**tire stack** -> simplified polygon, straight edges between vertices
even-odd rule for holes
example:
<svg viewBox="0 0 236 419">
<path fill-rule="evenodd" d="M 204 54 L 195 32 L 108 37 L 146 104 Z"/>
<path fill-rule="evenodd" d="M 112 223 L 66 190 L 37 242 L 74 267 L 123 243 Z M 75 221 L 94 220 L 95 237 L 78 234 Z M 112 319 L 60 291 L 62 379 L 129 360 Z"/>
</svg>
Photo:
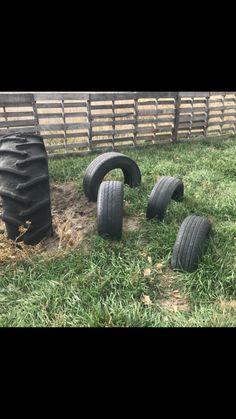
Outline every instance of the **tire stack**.
<svg viewBox="0 0 236 419">
<path fill-rule="evenodd" d="M 52 235 L 52 223 L 49 182 L 48 163 L 47 155 L 42 136 L 31 134 L 13 134 L 5 136 L 0 139 L 0 193 L 3 211 L 2 218 L 6 226 L 7 237 L 17 242 L 22 241 L 28 245 L 37 245 L 45 236 Z M 20 228 L 25 230 L 20 232 Z"/>
<path fill-rule="evenodd" d="M 139 186 L 141 183 L 141 174 L 138 166 L 132 159 L 118 152 L 109 152 L 101 155 L 94 160 L 88 167 L 86 171 L 83 183 L 84 193 L 90 201 L 97 202 L 97 230 L 99 235 L 105 237 L 115 240 L 120 240 L 122 236 L 123 218 L 123 206 L 124 184 L 128 185 L 132 188 Z M 106 181 L 102 182 L 107 173 L 115 169 L 121 169 L 124 175 L 124 182 L 112 181 Z"/>
</svg>

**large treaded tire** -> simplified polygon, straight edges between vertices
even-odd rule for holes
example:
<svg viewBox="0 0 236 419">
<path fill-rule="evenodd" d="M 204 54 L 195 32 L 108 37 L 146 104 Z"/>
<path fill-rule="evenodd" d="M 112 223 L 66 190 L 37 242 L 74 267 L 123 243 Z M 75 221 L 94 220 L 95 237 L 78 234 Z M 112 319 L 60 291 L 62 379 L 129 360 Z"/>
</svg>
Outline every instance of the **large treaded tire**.
<svg viewBox="0 0 236 419">
<path fill-rule="evenodd" d="M 83 182 L 83 186 L 84 192 L 87 197 L 90 201 L 97 202 L 98 189 L 103 179 L 107 173 L 114 169 L 122 169 L 124 176 L 124 183 L 129 185 L 131 188 L 139 186 L 141 183 L 141 174 L 138 165 L 130 158 L 121 153 L 115 152 L 109 152 L 101 155 L 94 159 L 88 167 L 85 174 Z"/>
<path fill-rule="evenodd" d="M 194 215 L 189 215 L 183 222 L 178 233 L 176 241 L 174 247 L 171 261 L 171 265 L 172 269 L 182 270 L 188 272 L 192 272 L 196 270 L 207 238 L 211 230 L 211 224 L 207 218 Z"/>
<path fill-rule="evenodd" d="M 42 137 L 38 135 L 21 133 L 6 135 L 0 139 L 0 193 L 3 211 L 2 220 L 5 222 L 7 235 L 9 239 L 23 242 L 28 245 L 35 245 L 41 241 L 43 237 L 52 235 L 52 224 L 50 194 L 47 155 Z M 19 229 L 20 225 L 28 229 L 22 233 Z"/>
<path fill-rule="evenodd" d="M 123 204 L 124 186 L 122 182 L 116 181 L 103 181 L 100 186 L 98 191 L 97 210 L 97 231 L 100 236 L 107 237 L 113 239 L 120 240 L 122 236 L 123 216 Z"/>
<path fill-rule="evenodd" d="M 154 187 L 149 198 L 146 214 L 146 218 L 149 220 L 156 217 L 161 221 L 163 220 L 168 206 L 171 199 L 178 201 L 182 199 L 184 194 L 184 186 L 182 181 L 176 178 L 169 176 L 161 177 Z"/>
</svg>

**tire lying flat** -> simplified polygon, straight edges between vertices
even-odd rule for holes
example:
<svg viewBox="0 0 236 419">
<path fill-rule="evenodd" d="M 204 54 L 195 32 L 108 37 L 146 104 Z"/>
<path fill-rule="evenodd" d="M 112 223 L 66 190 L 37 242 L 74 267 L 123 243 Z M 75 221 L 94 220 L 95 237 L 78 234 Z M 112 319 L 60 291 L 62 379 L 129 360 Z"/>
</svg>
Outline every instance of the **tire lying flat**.
<svg viewBox="0 0 236 419">
<path fill-rule="evenodd" d="M 171 199 L 178 201 L 182 199 L 184 194 L 184 186 L 182 181 L 176 178 L 169 176 L 164 176 L 166 177 L 161 177 L 154 187 L 149 198 L 146 214 L 146 218 L 149 220 L 154 218 L 158 218 L 161 222 L 163 220 L 168 206 Z"/>
<path fill-rule="evenodd" d="M 109 152 L 101 155 L 91 162 L 86 171 L 83 182 L 83 186 L 84 192 L 87 197 L 90 201 L 97 202 L 98 189 L 103 179 L 111 170 L 116 169 L 122 169 L 124 176 L 124 183 L 129 185 L 131 188 L 139 186 L 141 183 L 141 174 L 138 166 L 132 159 L 128 157 L 123 154 L 116 152 Z"/>
<path fill-rule="evenodd" d="M 13 240 L 22 241 L 28 245 L 34 245 L 40 242 L 44 236 L 52 235 L 52 223 L 47 155 L 42 136 L 31 134 L 11 134 L 0 139 L 0 194 L 2 202 L 3 211 L 2 218 L 5 223 L 8 238 Z M 19 228 L 22 226 L 28 228 L 25 232 L 21 234 Z"/>
<path fill-rule="evenodd" d="M 188 272 L 192 272 L 196 270 L 198 266 L 206 240 L 211 230 L 211 224 L 207 218 L 194 215 L 190 215 L 185 219 L 180 228 L 177 237 L 174 247 L 171 262 L 171 268 Z"/>
<path fill-rule="evenodd" d="M 99 235 L 105 237 L 110 238 L 116 240 L 120 240 L 122 236 L 123 218 L 123 204 L 124 186 L 122 182 L 114 181 L 103 181 L 100 186 L 98 191 L 97 208 L 97 230 Z"/>
</svg>

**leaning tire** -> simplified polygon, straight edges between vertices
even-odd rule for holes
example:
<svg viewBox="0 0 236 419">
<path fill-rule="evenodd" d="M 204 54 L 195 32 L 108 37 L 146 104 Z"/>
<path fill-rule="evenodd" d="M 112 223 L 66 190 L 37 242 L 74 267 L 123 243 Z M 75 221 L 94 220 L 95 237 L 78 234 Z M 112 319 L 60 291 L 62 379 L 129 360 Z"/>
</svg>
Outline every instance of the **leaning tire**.
<svg viewBox="0 0 236 419">
<path fill-rule="evenodd" d="M 98 190 L 101 183 L 106 174 L 112 170 L 118 168 L 122 170 L 124 175 L 124 183 L 129 185 L 131 188 L 139 186 L 141 183 L 141 174 L 138 165 L 130 158 L 120 153 L 116 152 L 109 152 L 101 155 L 91 162 L 86 171 L 83 182 L 83 186 L 84 192 L 87 197 L 90 201 L 96 202 L 97 200 Z"/>
<path fill-rule="evenodd" d="M 185 271 L 192 272 L 197 269 L 200 258 L 207 238 L 210 232 L 211 228 L 211 224 L 207 218 L 193 215 L 186 218 L 182 224 L 178 233 L 176 241 L 174 246 L 173 253 L 171 261 L 171 265 L 172 269 L 176 269 Z"/>
<path fill-rule="evenodd" d="M 124 187 L 122 182 L 114 181 L 105 181 L 101 183 L 99 188 L 97 204 L 97 230 L 99 235 L 104 237 L 108 237 L 112 239 L 120 240 L 122 235 L 123 217 L 123 189 Z"/>
<path fill-rule="evenodd" d="M 17 241 L 22 241 L 28 245 L 35 245 L 41 241 L 43 237 L 47 236 L 52 233 L 52 223 L 47 155 L 42 136 L 31 134 L 10 134 L 12 135 L 2 137 L 0 141 L 0 193 L 3 211 L 2 219 L 5 223 L 8 238 Z M 29 229 L 21 234 L 19 230 L 21 226 Z"/>
<path fill-rule="evenodd" d="M 182 199 L 184 194 L 184 187 L 183 182 L 176 178 L 169 176 L 164 176 L 166 177 L 161 177 L 154 187 L 149 198 L 146 214 L 146 218 L 149 220 L 155 218 L 155 217 L 162 221 L 165 215 L 168 206 L 171 199 L 178 201 Z"/>
</svg>

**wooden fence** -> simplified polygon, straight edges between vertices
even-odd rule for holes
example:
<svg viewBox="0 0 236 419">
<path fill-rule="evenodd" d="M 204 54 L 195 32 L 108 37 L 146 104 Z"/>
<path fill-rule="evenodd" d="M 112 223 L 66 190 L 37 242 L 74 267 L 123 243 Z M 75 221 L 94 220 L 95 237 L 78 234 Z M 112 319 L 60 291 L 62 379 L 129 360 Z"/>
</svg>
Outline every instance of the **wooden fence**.
<svg viewBox="0 0 236 419">
<path fill-rule="evenodd" d="M 40 133 L 45 140 L 47 150 L 50 157 L 58 157 L 98 150 L 111 149 L 116 149 L 120 146 L 136 146 L 149 143 L 153 144 L 164 141 L 175 142 L 179 140 L 188 140 L 201 136 L 211 136 L 236 134 L 236 92 L 95 92 L 41 93 L 0 93 L 0 136 L 12 132 L 33 132 Z"/>
</svg>

